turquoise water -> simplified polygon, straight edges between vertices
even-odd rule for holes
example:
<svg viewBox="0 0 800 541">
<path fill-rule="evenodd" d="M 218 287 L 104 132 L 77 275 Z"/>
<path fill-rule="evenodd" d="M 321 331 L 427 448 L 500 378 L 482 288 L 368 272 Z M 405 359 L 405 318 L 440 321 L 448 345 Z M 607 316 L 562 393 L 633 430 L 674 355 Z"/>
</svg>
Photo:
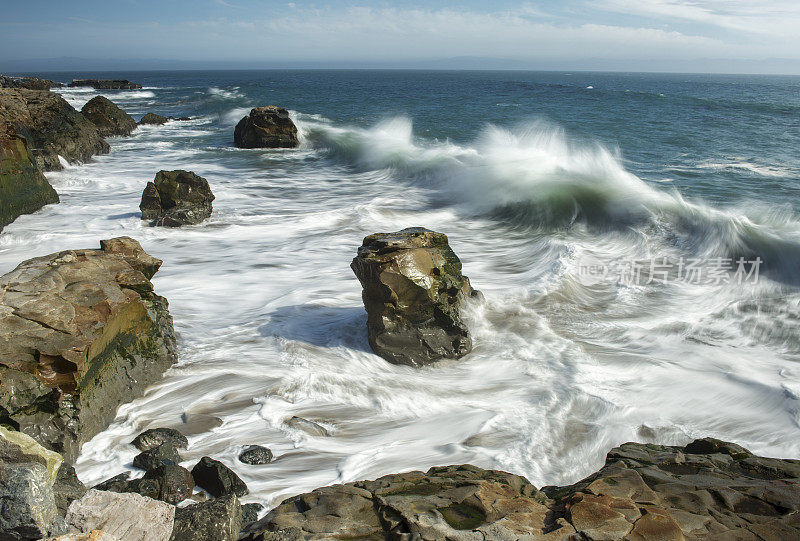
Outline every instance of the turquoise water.
<svg viewBox="0 0 800 541">
<path fill-rule="evenodd" d="M 608 448 L 630 440 L 675 444 L 706 435 L 732 440 L 765 455 L 800 458 L 800 295 L 797 290 L 800 259 L 800 77 L 505 72 L 235 71 L 43 75 L 59 80 L 109 75 L 143 83 L 143 90 L 103 92 L 138 119 L 146 111 L 194 119 L 138 129 L 132 137 L 112 139 L 110 155 L 48 175 L 63 202 L 19 219 L 0 235 L 0 268 L 4 273 L 25 258 L 71 247 L 95 246 L 101 238 L 130 234 L 166 263 L 155 279 L 156 290 L 169 299 L 179 337 L 181 362 L 143 398 L 122 408 L 114 425 L 85 446 L 77 471 L 90 484 L 127 469 L 136 451 L 128 442 L 145 427 L 174 426 L 191 436 L 186 465 L 205 455 L 223 458 L 249 483 L 252 501 L 268 503 L 317 486 L 435 465 L 469 462 L 526 475 L 537 485 L 573 482 L 599 467 Z M 476 348 L 467 358 L 419 370 L 391 365 L 369 352 L 359 285 L 348 266 L 365 234 L 421 225 L 447 233 L 472 282 L 486 297 L 466 309 Z M 143 187 L 159 169 L 187 168 L 209 179 L 216 196 L 213 218 L 198 226 L 172 230 L 143 226 L 137 209 Z M 240 150 L 232 147 L 233 126 L 251 107 L 270 104 L 288 107 L 301 132 L 299 150 Z M 280 459 L 267 467 L 245 466 L 234 459 L 243 445 L 267 444 Z M 719 261 L 761 261 L 758 279 L 737 281 L 734 267 L 719 271 Z M 330 437 L 312 436 L 286 424 L 294 414 L 327 426 Z M 78 108 L 97 92 L 87 89 L 62 89 L 64 97 Z M 640 282 L 613 279 L 626 262 L 644 268 Z M 695 261 L 703 280 L 687 279 L 678 266 Z M 607 270 L 608 275 L 586 277 L 586 260 Z M 670 265 L 662 280 L 650 265 L 656 261 Z"/>
</svg>

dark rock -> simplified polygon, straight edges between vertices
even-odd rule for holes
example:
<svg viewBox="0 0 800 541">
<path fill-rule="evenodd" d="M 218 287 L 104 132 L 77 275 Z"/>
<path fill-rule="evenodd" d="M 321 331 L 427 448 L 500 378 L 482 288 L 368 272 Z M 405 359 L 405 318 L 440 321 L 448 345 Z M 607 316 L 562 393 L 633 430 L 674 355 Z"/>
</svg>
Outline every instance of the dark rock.
<svg viewBox="0 0 800 541">
<path fill-rule="evenodd" d="M 251 445 L 243 449 L 238 458 L 242 463 L 253 465 L 260 465 L 267 464 L 273 460 L 273 454 L 269 449 L 265 447 L 257 445 Z"/>
<path fill-rule="evenodd" d="M 169 428 L 153 428 L 145 431 L 140 434 L 131 442 L 135 447 L 141 451 L 147 451 L 165 443 L 170 443 L 176 448 L 186 449 L 188 446 L 188 440 L 182 433 L 175 429 Z"/>
<path fill-rule="evenodd" d="M 72 87 L 89 87 L 100 90 L 120 90 L 141 89 L 143 85 L 134 83 L 127 80 L 117 79 L 75 79 L 67 86 Z"/>
<path fill-rule="evenodd" d="M 77 476 L 74 467 L 64 462 L 59 469 L 53 485 L 53 489 L 56 506 L 62 516 L 66 514 L 67 509 L 72 502 L 83 497 L 87 491 L 87 489 Z"/>
<path fill-rule="evenodd" d="M 170 116 L 169 119 L 170 120 L 181 121 L 189 121 L 193 119 L 190 117 L 185 116 L 183 117 L 174 117 Z"/>
<path fill-rule="evenodd" d="M 133 466 L 147 471 L 157 468 L 163 465 L 177 465 L 180 461 L 180 457 L 174 445 L 170 442 L 166 442 L 158 446 L 142 452 L 133 458 Z"/>
<path fill-rule="evenodd" d="M 110 478 L 92 487 L 93 489 L 103 491 L 120 492 L 118 493 L 130 492 L 129 488 L 131 481 L 129 477 L 129 473 L 125 472 Z"/>
<path fill-rule="evenodd" d="M 254 522 L 258 519 L 258 515 L 263 511 L 264 507 L 262 504 L 255 503 L 242 504 L 242 522 L 243 528 L 250 524 Z"/>
<path fill-rule="evenodd" d="M 523 478 L 499 471 L 490 471 L 467 465 L 430 468 L 427 473 L 413 472 L 386 476 L 376 480 L 326 487 L 287 500 L 262 519 L 247 528 L 243 540 L 356 538 L 361 539 L 414 539 L 421 541 L 466 540 L 606 540 L 651 541 L 695 539 L 800 539 L 800 461 L 758 457 L 739 446 L 713 439 L 710 454 L 693 452 L 708 444 L 708 440 L 699 440 L 683 448 L 630 442 L 611 451 L 602 470 L 568 487 L 546 487 L 539 491 Z M 719 449 L 735 450 L 732 454 Z"/>
<path fill-rule="evenodd" d="M 32 90 L 48 90 L 55 87 L 59 87 L 64 86 L 60 83 L 58 83 L 51 80 L 34 77 L 12 77 L 0 75 L 0 88 L 20 88 Z"/>
<path fill-rule="evenodd" d="M 233 493 L 220 498 L 177 509 L 175 515 L 175 519 L 171 541 L 236 541 L 242 528 L 242 507 L 237 497 Z"/>
<path fill-rule="evenodd" d="M 45 466 L 38 463 L 29 463 L 9 464 L 0 464 L 0 539 L 17 540 L 32 540 L 65 533 L 66 527 L 64 520 L 58 513 L 52 488 L 52 481 Z"/>
<path fill-rule="evenodd" d="M 89 161 L 93 155 L 108 153 L 109 144 L 103 139 L 96 126 L 77 111 L 58 94 L 48 91 L 0 88 L 0 124 L 12 125 L 16 134 L 25 138 L 39 168 L 44 171 L 59 170 L 63 168 L 58 156 L 63 157 L 68 163 L 79 163 Z"/>
<path fill-rule="evenodd" d="M 237 124 L 234 134 L 235 145 L 240 148 L 293 148 L 299 145 L 296 127 L 290 118 L 287 109 L 272 106 L 252 108 L 250 115 L 246 116 Z"/>
<path fill-rule="evenodd" d="M 191 472 L 194 478 L 196 485 L 206 490 L 213 496 L 218 498 L 230 494 L 234 494 L 239 497 L 249 494 L 246 484 L 229 468 L 222 463 L 209 457 L 202 457 Z"/>
<path fill-rule="evenodd" d="M 0 124 L 0 230 L 21 215 L 35 212 L 47 204 L 59 203 L 58 195 L 38 168 L 29 149 L 26 139 L 17 135 L 11 127 Z"/>
<path fill-rule="evenodd" d="M 97 126 L 101 135 L 106 136 L 125 136 L 129 135 L 136 129 L 137 125 L 134 119 L 110 100 L 103 96 L 96 96 L 87 102 L 81 110 L 81 114 Z"/>
<path fill-rule="evenodd" d="M 206 179 L 188 171 L 176 170 L 174 171 L 161 171 L 157 173 L 154 181 L 147 184 L 143 193 L 140 208 L 142 212 L 142 219 L 151 221 L 151 225 L 174 227 L 197 224 L 210 217 L 212 212 L 212 203 L 215 198 Z"/>
<path fill-rule="evenodd" d="M 46 447 L 62 454 L 68 462 L 74 461 L 82 444 L 107 427 L 114 417 L 118 406 L 137 397 L 176 360 L 174 329 L 166 300 L 153 292 L 153 286 L 144 272 L 151 273 L 162 263 L 147 254 L 135 240 L 126 236 L 101 243 L 101 250 L 69 250 L 25 261 L 14 270 L 0 278 L 0 288 L 5 292 L 0 302 L 0 405 L 19 429 Z"/>
<path fill-rule="evenodd" d="M 168 118 L 157 114 L 151 113 L 146 113 L 139 122 L 140 125 L 162 125 L 168 122 Z"/>
<path fill-rule="evenodd" d="M 195 484 L 192 473 L 180 466 L 174 465 L 163 465 L 148 471 L 141 480 L 143 481 L 151 480 L 158 482 L 158 495 L 153 499 L 158 499 L 173 504 L 177 504 L 191 496 Z M 140 485 L 138 492 L 142 494 Z"/>
<path fill-rule="evenodd" d="M 446 235 L 421 228 L 409 228 L 395 233 L 377 233 L 365 238 L 351 267 L 363 286 L 362 296 L 366 310 L 370 345 L 374 352 L 392 363 L 419 366 L 444 358 L 458 358 L 470 352 L 472 346 L 469 331 L 459 315 L 464 299 L 478 294 L 471 288 L 468 278 L 461 273 L 462 263 L 450 247 Z"/>
</svg>

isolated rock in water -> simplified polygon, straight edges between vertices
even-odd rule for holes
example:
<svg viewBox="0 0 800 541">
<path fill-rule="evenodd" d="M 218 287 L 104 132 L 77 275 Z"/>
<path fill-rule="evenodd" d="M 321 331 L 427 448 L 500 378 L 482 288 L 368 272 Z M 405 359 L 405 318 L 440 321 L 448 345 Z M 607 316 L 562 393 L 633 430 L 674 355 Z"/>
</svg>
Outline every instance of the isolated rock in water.
<svg viewBox="0 0 800 541">
<path fill-rule="evenodd" d="M 73 502 L 70 506 L 66 518 L 67 523 L 82 532 L 100 530 L 109 535 L 125 541 L 160 541 L 170 539 L 175 512 L 175 506 L 132 493 L 124 494 L 91 489 L 82 499 Z"/>
<path fill-rule="evenodd" d="M 58 94 L 48 91 L 0 88 L 0 124 L 12 124 L 16 134 L 25 138 L 39 168 L 44 171 L 59 170 L 63 168 L 58 156 L 63 157 L 68 163 L 79 163 L 89 161 L 93 155 L 108 153 L 109 144 L 104 140 L 96 126 L 77 111 Z"/>
<path fill-rule="evenodd" d="M 175 429 L 169 428 L 155 428 L 146 430 L 140 434 L 131 442 L 135 447 L 141 451 L 152 449 L 164 443 L 170 443 L 176 448 L 186 449 L 188 446 L 188 439 L 182 433 Z"/>
<path fill-rule="evenodd" d="M 52 488 L 52 481 L 43 465 L 36 463 L 0 465 L 0 539 L 36 539 L 66 533 L 66 526 L 63 519 L 58 513 Z"/>
<path fill-rule="evenodd" d="M 242 528 L 242 507 L 237 497 L 233 493 L 221 498 L 177 509 L 171 541 L 236 541 Z"/>
<path fill-rule="evenodd" d="M 146 113 L 139 122 L 140 125 L 162 125 L 168 122 L 169 118 L 153 113 Z"/>
<path fill-rule="evenodd" d="M 153 182 L 148 182 L 143 193 L 140 208 L 142 212 L 142 219 L 151 221 L 153 225 L 173 227 L 197 224 L 210 217 L 212 212 L 212 203 L 215 198 L 206 179 L 188 171 L 180 170 L 162 171 L 157 173 Z"/>
<path fill-rule="evenodd" d="M 75 79 L 67 86 L 72 87 L 89 87 L 101 90 L 116 90 L 141 89 L 142 85 L 122 79 Z"/>
<path fill-rule="evenodd" d="M 251 445 L 243 449 L 238 458 L 240 462 L 252 465 L 260 465 L 267 464 L 273 460 L 273 454 L 269 449 L 265 447 L 257 445 Z"/>
<path fill-rule="evenodd" d="M 134 119 L 126 113 L 110 100 L 103 96 L 96 96 L 86 103 L 80 113 L 98 127 L 98 129 L 103 136 L 125 136 L 129 135 L 136 129 L 137 125 Z"/>
<path fill-rule="evenodd" d="M 195 484 L 193 478 L 192 473 L 180 466 L 176 465 L 162 465 L 154 469 L 149 470 L 141 480 L 152 480 L 158 482 L 158 495 L 153 499 L 158 499 L 173 504 L 177 504 L 191 496 Z"/>
<path fill-rule="evenodd" d="M 472 346 L 469 331 L 459 315 L 463 300 L 478 293 L 471 288 L 468 278 L 461 273 L 462 263 L 449 246 L 446 235 L 421 228 L 409 228 L 395 233 L 377 233 L 365 238 L 351 267 L 363 286 L 362 298 L 367 312 L 369 342 L 374 352 L 392 363 L 419 366 L 444 358 L 458 358 L 470 352 Z"/>
<path fill-rule="evenodd" d="M 234 134 L 234 144 L 240 148 L 293 148 L 299 145 L 296 127 L 290 118 L 287 109 L 272 106 L 254 108 L 237 124 Z"/>
<path fill-rule="evenodd" d="M 14 270 L 0 278 L 0 289 L 4 291 L 0 305 L 0 412 L 5 412 L 6 423 L 31 436 L 44 446 L 60 453 L 70 462 L 74 461 L 82 444 L 107 427 L 114 417 L 118 406 L 139 396 L 147 385 L 154 382 L 176 360 L 174 330 L 166 299 L 154 293 L 150 279 L 161 263 L 143 250 L 137 241 L 126 236 L 101 242 L 101 249 L 69 250 L 25 261 Z"/>
<path fill-rule="evenodd" d="M 171 442 L 167 442 L 142 452 L 133 458 L 133 466 L 141 469 L 148 470 L 154 469 L 164 465 L 176 465 L 180 462 L 180 458 L 178 452 L 175 447 Z"/>
<path fill-rule="evenodd" d="M 312 436 L 327 437 L 330 435 L 327 429 L 318 423 L 296 416 L 294 416 L 286 422 L 287 426 L 304 432 Z"/>
<path fill-rule="evenodd" d="M 34 77 L 12 77 L 0 75 L 0 87 L 11 88 L 20 88 L 34 90 L 48 90 L 55 87 L 59 87 L 64 86 L 60 83 L 58 83 L 51 80 Z"/>
<path fill-rule="evenodd" d="M 23 137 L 18 136 L 10 126 L 4 126 L 0 122 L 0 230 L 21 215 L 35 212 L 47 204 L 59 203 L 58 195 L 38 168 L 29 149 L 27 142 Z"/>
<path fill-rule="evenodd" d="M 800 539 L 800 461 L 760 458 L 737 446 L 718 445 L 712 454 L 693 454 L 684 447 L 628 443 L 610 451 L 603 469 L 572 486 L 537 489 L 522 477 L 468 465 L 430 468 L 427 473 L 413 472 L 386 476 L 376 480 L 326 487 L 287 500 L 248 529 L 247 541 L 271 540 L 270 533 L 301 531 L 299 539 L 416 539 L 422 541 L 467 540 L 624 540 L 653 541 L 693 539 Z"/>
<path fill-rule="evenodd" d="M 202 457 L 192 470 L 192 474 L 196 485 L 208 491 L 212 496 L 217 497 L 225 496 L 229 494 L 234 494 L 240 497 L 249 493 L 246 484 L 229 468 L 222 463 L 209 457 Z"/>
</svg>

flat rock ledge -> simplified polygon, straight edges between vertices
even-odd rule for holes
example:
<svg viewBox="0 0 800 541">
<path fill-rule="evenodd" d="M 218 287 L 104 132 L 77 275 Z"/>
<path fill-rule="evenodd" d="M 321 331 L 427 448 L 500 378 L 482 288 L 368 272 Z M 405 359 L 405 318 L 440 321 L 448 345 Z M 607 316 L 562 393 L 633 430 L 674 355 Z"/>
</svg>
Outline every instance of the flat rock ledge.
<svg viewBox="0 0 800 541">
<path fill-rule="evenodd" d="M 524 477 L 467 465 L 430 468 L 427 472 L 412 472 L 386 476 L 376 480 L 330 486 L 286 500 L 263 519 L 250 526 L 242 540 L 255 541 L 338 539 L 440 541 L 604 540 L 661 541 L 692 539 L 737 540 L 777 540 L 800 539 L 800 461 L 758 457 L 738 445 L 707 438 L 682 447 L 627 443 L 610 451 L 603 469 L 572 486 L 535 488 Z"/>
<path fill-rule="evenodd" d="M 299 146 L 298 130 L 290 118 L 287 109 L 274 106 L 254 107 L 248 116 L 243 117 L 234 130 L 234 142 L 236 147 L 249 149 L 258 148 L 293 148 Z"/>
<path fill-rule="evenodd" d="M 89 87 L 101 90 L 122 90 L 141 89 L 143 85 L 122 79 L 75 79 L 67 86 L 72 87 Z"/>
<path fill-rule="evenodd" d="M 46 447 L 63 455 L 68 462 L 74 462 L 82 444 L 107 427 L 114 417 L 118 406 L 140 396 L 146 386 L 156 381 L 176 360 L 174 330 L 166 299 L 154 293 L 150 279 L 160 267 L 161 261 L 147 254 L 135 239 L 122 237 L 101 241 L 101 249 L 69 250 L 25 261 L 14 270 L 0 278 L 0 423 L 29 435 Z"/>
<path fill-rule="evenodd" d="M 472 345 L 469 330 L 461 318 L 460 311 L 465 299 L 480 294 L 473 290 L 467 277 L 462 275 L 462 264 L 449 245 L 447 235 L 416 226 L 392 233 L 378 233 L 366 237 L 350 265 L 363 287 L 362 297 L 366 311 L 370 346 L 374 352 L 392 363 L 420 366 L 445 358 L 458 359 L 471 351 Z"/>
</svg>

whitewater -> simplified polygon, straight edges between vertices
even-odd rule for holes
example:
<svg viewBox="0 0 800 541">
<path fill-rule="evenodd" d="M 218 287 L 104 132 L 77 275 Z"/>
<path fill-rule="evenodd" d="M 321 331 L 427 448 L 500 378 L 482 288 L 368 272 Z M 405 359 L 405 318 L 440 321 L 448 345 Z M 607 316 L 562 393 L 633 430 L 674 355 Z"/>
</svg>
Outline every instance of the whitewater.
<svg viewBox="0 0 800 541">
<path fill-rule="evenodd" d="M 244 84 L 193 86 L 171 80 L 136 91 L 104 93 L 137 118 L 149 111 L 168 114 L 192 111 L 193 120 L 138 128 L 131 137 L 110 139 L 111 153 L 48 175 L 62 202 L 18 219 L 0 235 L 0 272 L 8 272 L 24 259 L 69 248 L 96 247 L 99 240 L 128 234 L 165 263 L 153 280 L 157 293 L 168 298 L 179 341 L 179 362 L 141 398 L 121 407 L 113 424 L 85 445 L 75 468 L 88 486 L 128 469 L 138 451 L 128 443 L 145 428 L 174 426 L 190 438 L 182 465 L 190 466 L 205 455 L 222 460 L 240 475 L 251 491 L 242 501 L 274 505 L 283 498 L 321 486 L 438 465 L 468 463 L 524 475 L 537 486 L 572 483 L 601 467 L 607 450 L 628 440 L 679 445 L 705 435 L 733 441 L 761 455 L 800 459 L 800 296 L 796 269 L 800 268 L 800 219 L 792 206 L 755 198 L 724 203 L 675 186 L 669 176 L 690 170 L 698 177 L 717 168 L 786 181 L 798 178 L 794 162 L 755 163 L 748 157 L 675 163 L 654 183 L 633 172 L 625 148 L 575 130 L 545 115 L 532 115 L 512 123 L 485 122 L 469 137 L 440 137 L 417 127 L 416 113 L 336 120 L 322 108 L 292 108 L 302 141 L 299 150 L 239 150 L 232 147 L 233 125 L 256 103 Z M 447 234 L 474 287 L 485 295 L 465 308 L 475 348 L 467 357 L 419 369 L 389 364 L 369 350 L 360 286 L 348 266 L 365 235 L 419 225 Z M 742 283 L 691 283 L 678 280 L 648 283 L 584 282 L 580 265 L 587 257 L 599 262 L 760 257 L 764 262 L 758 281 Z M 144 185 L 161 169 L 188 169 L 208 179 L 216 196 L 212 218 L 198 226 L 175 229 L 147 227 L 137 209 Z M 248 466 L 235 458 L 249 444 L 267 445 L 278 458 L 267 466 Z M 286 423 L 295 415 L 326 427 L 330 436 L 311 435 Z M 98 92 L 64 88 L 62 95 L 78 108 Z M 575 93 L 588 85 L 576 80 Z"/>
</svg>

